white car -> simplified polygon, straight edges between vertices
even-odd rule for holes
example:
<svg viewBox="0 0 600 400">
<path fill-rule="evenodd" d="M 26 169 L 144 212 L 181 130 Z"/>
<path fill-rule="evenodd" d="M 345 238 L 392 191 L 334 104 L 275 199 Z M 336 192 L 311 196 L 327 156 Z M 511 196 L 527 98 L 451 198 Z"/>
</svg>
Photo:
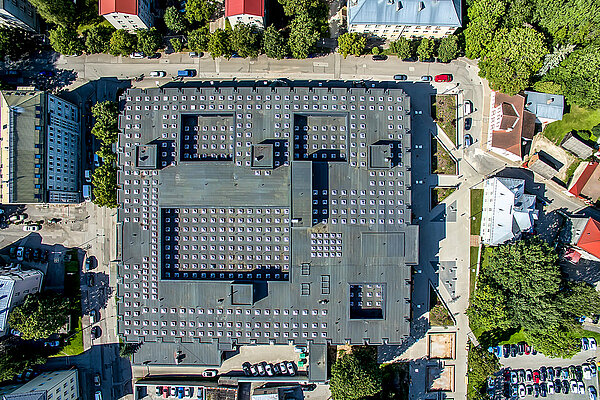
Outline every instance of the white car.
<svg viewBox="0 0 600 400">
<path fill-rule="evenodd" d="M 41 230 L 41 226 L 40 225 L 36 225 L 32 224 L 33 225 L 24 225 L 23 227 L 23 231 L 29 232 L 33 232 Z"/>
<path fill-rule="evenodd" d="M 164 77 L 166 76 L 166 72 L 164 71 L 151 71 L 150 74 L 151 77 Z"/>
<path fill-rule="evenodd" d="M 518 393 L 520 398 L 525 398 L 526 394 L 526 389 L 524 384 L 522 383 L 520 383 L 518 389 Z"/>
<path fill-rule="evenodd" d="M 588 389 L 589 395 L 589 399 L 592 400 L 596 400 L 597 398 L 597 394 L 596 390 L 594 386 L 589 386 Z"/>
<path fill-rule="evenodd" d="M 265 364 L 265 370 L 268 376 L 273 376 L 274 374 L 273 369 L 271 365 L 272 364 Z"/>
<path fill-rule="evenodd" d="M 135 59 L 142 59 L 144 58 L 144 54 L 140 52 L 135 52 L 130 54 L 130 58 Z"/>
<path fill-rule="evenodd" d="M 547 385 L 548 389 L 548 394 L 554 394 L 555 392 L 554 383 L 551 381 L 549 381 Z"/>
<path fill-rule="evenodd" d="M 583 382 L 578 382 L 577 389 L 578 387 L 578 393 L 581 394 L 585 394 L 585 386 Z"/>
<path fill-rule="evenodd" d="M 590 380 L 592 377 L 591 373 L 591 369 L 589 365 L 585 364 L 583 365 L 582 366 L 583 378 L 587 380 Z"/>
<path fill-rule="evenodd" d="M 592 350 L 596 350 L 597 348 L 597 344 L 595 338 L 591 337 L 589 337 L 588 340 L 590 349 Z"/>
<path fill-rule="evenodd" d="M 217 375 L 218 371 L 215 369 L 208 369 L 204 371 L 203 370 L 202 375 L 204 377 L 214 377 Z"/>
</svg>

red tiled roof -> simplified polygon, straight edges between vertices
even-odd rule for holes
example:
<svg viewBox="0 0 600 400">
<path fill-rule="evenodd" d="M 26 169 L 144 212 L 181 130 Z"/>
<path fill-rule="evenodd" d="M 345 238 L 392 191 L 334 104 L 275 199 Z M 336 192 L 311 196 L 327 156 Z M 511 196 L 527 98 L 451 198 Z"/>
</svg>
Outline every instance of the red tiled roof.
<svg viewBox="0 0 600 400">
<path fill-rule="evenodd" d="M 578 247 L 595 256 L 600 258 L 600 223 L 592 218 L 589 218 L 587 223 L 578 241 L 577 245 Z"/>
<path fill-rule="evenodd" d="M 137 0 L 99 0 L 99 14 L 104 15 L 116 12 L 121 13 L 133 15 L 138 15 L 138 5 Z"/>
<path fill-rule="evenodd" d="M 581 174 L 568 191 L 572 194 L 576 196 L 580 196 L 580 195 L 587 183 L 590 178 L 598 166 L 599 164 L 596 162 L 590 162 L 585 168 Z"/>
<path fill-rule="evenodd" d="M 225 0 L 225 15 L 226 17 L 244 14 L 253 15 L 257 16 L 264 17 L 264 0 Z"/>
<path fill-rule="evenodd" d="M 532 139 L 535 128 L 535 115 L 525 109 L 525 98 L 520 95 L 510 96 L 496 91 L 493 107 L 501 106 L 503 114 L 500 129 L 492 131 L 492 146 L 506 150 L 521 158 L 524 156 L 521 142 L 523 138 Z"/>
<path fill-rule="evenodd" d="M 570 248 L 566 250 L 564 257 L 568 260 L 570 260 L 573 264 L 577 264 L 581 257 L 581 254 L 574 249 L 572 248 Z"/>
</svg>

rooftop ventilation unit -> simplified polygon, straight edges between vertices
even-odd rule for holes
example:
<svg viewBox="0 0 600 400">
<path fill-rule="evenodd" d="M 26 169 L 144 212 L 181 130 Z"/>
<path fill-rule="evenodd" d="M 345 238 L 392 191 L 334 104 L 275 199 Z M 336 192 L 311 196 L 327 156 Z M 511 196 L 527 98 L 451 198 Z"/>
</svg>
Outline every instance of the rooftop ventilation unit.
<svg viewBox="0 0 600 400">
<path fill-rule="evenodd" d="M 423 1 L 421 1 L 420 0 L 419 5 L 418 11 L 420 11 L 424 9 L 425 7 L 425 5 Z"/>
</svg>

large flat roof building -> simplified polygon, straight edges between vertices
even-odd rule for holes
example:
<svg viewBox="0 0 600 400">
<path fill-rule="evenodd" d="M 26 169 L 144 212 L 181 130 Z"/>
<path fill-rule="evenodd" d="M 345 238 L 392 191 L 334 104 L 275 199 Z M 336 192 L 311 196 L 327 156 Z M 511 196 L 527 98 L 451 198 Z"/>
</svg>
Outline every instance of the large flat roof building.
<svg viewBox="0 0 600 400">
<path fill-rule="evenodd" d="M 0 269 L 0 337 L 8 332 L 8 320 L 11 310 L 15 307 L 23 303 L 26 297 L 30 294 L 38 293 L 41 289 L 44 275 L 41 271 L 33 269 L 31 270 L 22 270 L 17 267 L 9 267 L 11 266 Z"/>
<path fill-rule="evenodd" d="M 328 87 L 255 87 L 228 83 L 219 87 L 130 89 L 122 97 L 124 108 L 120 117 L 118 195 L 123 242 L 120 268 L 118 332 L 129 342 L 145 341 L 140 351 L 158 363 L 174 363 L 173 352 L 163 350 L 171 344 L 185 344 L 188 353 L 181 363 L 218 364 L 219 352 L 242 344 L 365 344 L 400 344 L 410 333 L 410 266 L 418 263 L 418 229 L 410 220 L 410 98 L 400 89 Z"/>
<path fill-rule="evenodd" d="M 80 135 L 79 110 L 77 106 L 52 94 L 27 88 L 27 89 L 0 92 L 0 137 L 1 141 L 0 154 L 0 174 L 2 178 L 0 185 L 0 204 L 34 203 L 71 203 L 78 202 L 80 198 L 78 176 L 80 152 Z"/>
</svg>

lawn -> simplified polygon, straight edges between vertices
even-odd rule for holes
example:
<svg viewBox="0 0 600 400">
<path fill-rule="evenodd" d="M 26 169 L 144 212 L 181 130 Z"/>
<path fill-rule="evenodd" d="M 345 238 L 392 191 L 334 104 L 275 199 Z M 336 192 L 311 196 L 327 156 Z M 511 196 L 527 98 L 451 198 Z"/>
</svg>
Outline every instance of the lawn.
<svg viewBox="0 0 600 400">
<path fill-rule="evenodd" d="M 431 96 L 431 113 L 434 120 L 449 138 L 450 138 L 456 147 L 457 144 L 457 130 L 456 126 L 457 106 L 457 95 L 437 95 L 435 96 Z"/>
<path fill-rule="evenodd" d="M 77 328 L 70 338 L 66 339 L 68 343 L 62 350 L 62 351 L 52 357 L 68 356 L 72 356 L 80 354 L 84 352 L 83 342 L 82 321 L 81 316 L 78 319 L 78 324 Z"/>
<path fill-rule="evenodd" d="M 483 189 L 471 189 L 470 195 L 471 201 L 471 226 L 470 230 L 472 235 L 480 236 L 481 223 L 483 204 Z"/>
<path fill-rule="evenodd" d="M 431 208 L 435 207 L 436 206 L 443 201 L 455 191 L 457 189 L 454 187 L 437 187 L 431 189 Z"/>
<path fill-rule="evenodd" d="M 566 178 L 564 183 L 568 186 L 577 168 L 583 160 L 575 160 L 567 169 L 566 174 Z"/>
<path fill-rule="evenodd" d="M 571 105 L 570 113 L 564 114 L 562 120 L 551 123 L 544 130 L 544 136 L 558 145 L 567 133 L 575 130 L 589 130 L 600 123 L 600 109 L 596 110 L 590 110 Z"/>
<path fill-rule="evenodd" d="M 516 344 L 520 342 L 525 342 L 526 338 L 525 334 L 522 329 L 514 333 L 507 339 L 503 341 L 499 342 L 499 344 Z"/>
<path fill-rule="evenodd" d="M 435 137 L 431 137 L 431 174 L 442 174 L 455 175 L 457 171 L 456 162 L 446 150 L 438 141 Z"/>
<path fill-rule="evenodd" d="M 470 246 L 470 295 L 474 292 L 477 274 L 477 267 L 479 251 L 479 247 Z"/>
</svg>

